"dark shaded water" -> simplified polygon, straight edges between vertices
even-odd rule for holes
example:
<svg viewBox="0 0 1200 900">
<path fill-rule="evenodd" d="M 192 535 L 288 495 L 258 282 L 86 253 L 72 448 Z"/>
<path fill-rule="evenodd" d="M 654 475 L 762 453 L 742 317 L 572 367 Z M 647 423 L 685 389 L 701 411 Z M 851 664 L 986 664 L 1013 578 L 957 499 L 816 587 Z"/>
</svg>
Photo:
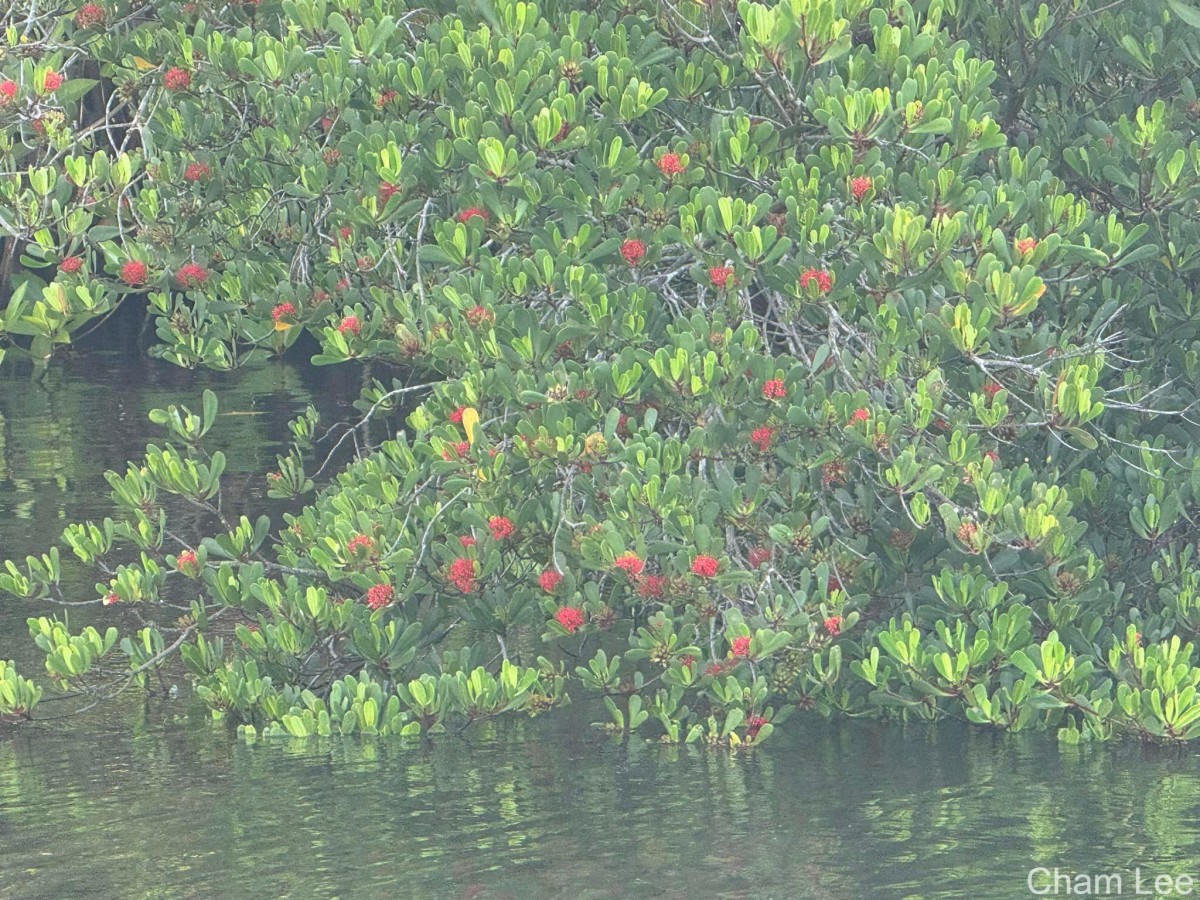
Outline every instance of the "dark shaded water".
<svg viewBox="0 0 1200 900">
<path fill-rule="evenodd" d="M 483 898 L 1005 898 L 1030 896 L 1025 877 L 1034 866 L 1086 874 L 1124 873 L 1122 896 L 1135 896 L 1134 867 L 1143 871 L 1143 891 L 1153 875 L 1200 874 L 1200 756 L 1147 750 L 1133 744 L 1062 750 L 1046 735 L 1015 739 L 967 728 L 924 729 L 795 718 L 761 751 L 748 758 L 611 741 L 580 725 L 593 718 L 585 707 L 420 746 L 368 741 L 244 743 L 197 717 L 184 700 L 146 703 L 131 696 L 123 708 L 81 721 L 52 721 L 0 734 L 0 898 L 414 897 Z M 144 416 L 171 401 L 195 404 L 204 385 L 220 392 L 223 413 L 213 441 L 229 455 L 230 482 L 251 509 L 259 505 L 289 418 L 323 397 L 355 395 L 356 372 L 282 364 L 232 376 L 192 373 L 102 350 L 75 356 L 38 386 L 12 371 L 0 373 L 0 558 L 44 551 L 68 522 L 108 514 L 105 468 L 121 468 L 159 434 Z M 29 675 L 42 672 L 23 620 L 52 609 L 0 599 L 0 657 L 17 659 Z M 98 607 L 72 616 L 74 626 L 120 613 Z M 89 580 L 76 579 L 80 599 L 94 596 Z"/>
</svg>

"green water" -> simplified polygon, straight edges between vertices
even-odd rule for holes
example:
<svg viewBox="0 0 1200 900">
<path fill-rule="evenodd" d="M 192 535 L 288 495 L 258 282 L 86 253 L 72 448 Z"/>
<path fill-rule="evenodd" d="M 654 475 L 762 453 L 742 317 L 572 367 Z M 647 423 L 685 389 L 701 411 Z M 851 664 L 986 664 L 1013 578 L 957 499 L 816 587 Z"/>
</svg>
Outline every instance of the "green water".
<svg viewBox="0 0 1200 900">
<path fill-rule="evenodd" d="M 1028 898 L 1026 875 L 1036 865 L 1078 873 L 1124 873 L 1123 896 L 1135 896 L 1134 874 L 1200 874 L 1200 768 L 1195 752 L 1157 751 L 1130 744 L 1062 750 L 1046 735 L 1018 739 L 960 727 L 929 729 L 795 717 L 762 750 L 749 757 L 613 741 L 585 727 L 597 713 L 581 704 L 545 719 L 517 721 L 414 747 L 370 741 L 244 743 L 198 716 L 184 689 L 177 700 L 136 698 L 79 719 L 52 719 L 61 703 L 43 703 L 44 722 L 0 733 L 0 897 L 7 898 L 571 898 Z M 232 376 L 199 375 L 101 350 L 74 356 L 38 386 L 19 374 L 0 374 L 0 557 L 44 551 L 69 521 L 108 514 L 104 469 L 122 467 L 158 434 L 144 416 L 167 402 L 195 402 L 203 385 L 219 391 L 224 412 L 213 439 L 228 455 L 232 490 L 251 510 L 264 504 L 261 473 L 273 467 L 290 417 L 323 398 L 354 395 L 361 373 L 284 364 Z M 0 657 L 15 658 L 30 674 L 41 672 L 24 619 L 52 608 L 0 599 Z M 97 607 L 72 612 L 72 625 L 115 622 L 128 611 Z M 75 577 L 80 600 L 94 596 L 88 580 Z"/>
</svg>

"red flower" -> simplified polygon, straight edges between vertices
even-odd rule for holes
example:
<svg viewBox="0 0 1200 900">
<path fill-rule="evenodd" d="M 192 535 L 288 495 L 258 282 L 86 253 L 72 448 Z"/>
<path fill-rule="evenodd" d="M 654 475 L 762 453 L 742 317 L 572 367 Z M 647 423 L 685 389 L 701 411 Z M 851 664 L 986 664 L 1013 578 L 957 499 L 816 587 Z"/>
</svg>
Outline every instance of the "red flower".
<svg viewBox="0 0 1200 900">
<path fill-rule="evenodd" d="M 621 245 L 620 254 L 630 266 L 636 266 L 644 258 L 646 251 L 646 246 L 643 241 L 636 239 L 628 239 Z"/>
<path fill-rule="evenodd" d="M 344 226 L 339 229 L 339 234 L 342 241 L 350 241 L 352 237 L 353 231 L 350 226 Z"/>
<path fill-rule="evenodd" d="M 396 99 L 399 95 L 397 91 L 392 89 L 387 89 L 382 92 L 377 102 L 377 106 L 382 109 L 388 104 Z"/>
<path fill-rule="evenodd" d="M 644 561 L 635 554 L 631 552 L 627 552 L 617 557 L 614 563 L 615 567 L 625 571 L 629 576 L 634 577 L 639 575 L 644 571 L 645 565 Z"/>
<path fill-rule="evenodd" d="M 734 274 L 734 269 L 731 267 L 722 266 L 720 267 L 712 267 L 708 270 L 711 283 L 716 287 L 721 288 L 725 288 Z"/>
<path fill-rule="evenodd" d="M 714 662 L 707 665 L 704 671 L 704 675 L 709 676 L 717 676 L 723 673 L 726 667 L 720 662 Z"/>
<path fill-rule="evenodd" d="M 810 268 L 802 273 L 800 279 L 800 285 L 802 289 L 807 289 L 809 285 L 815 283 L 818 287 L 819 293 L 826 293 L 832 288 L 832 279 L 827 271 Z"/>
<path fill-rule="evenodd" d="M 138 260 L 131 260 L 123 265 L 120 271 L 120 279 L 130 286 L 139 286 L 145 284 L 148 272 L 146 265 L 142 262 Z"/>
<path fill-rule="evenodd" d="M 198 561 L 195 552 L 189 550 L 185 550 L 178 555 L 176 567 L 179 572 L 187 574 L 191 572 L 197 565 Z"/>
<path fill-rule="evenodd" d="M 397 184 L 389 182 L 383 182 L 378 189 L 378 197 L 380 204 L 385 204 L 395 195 L 401 191 L 401 187 Z"/>
<path fill-rule="evenodd" d="M 995 463 L 999 462 L 1000 458 L 999 453 L 994 450 L 990 450 L 985 453 L 985 457 Z"/>
<path fill-rule="evenodd" d="M 54 92 L 62 86 L 64 80 L 62 75 L 53 70 L 48 70 L 45 74 L 44 82 L 45 88 L 49 92 Z"/>
<path fill-rule="evenodd" d="M 451 449 L 448 449 L 443 452 L 443 458 L 448 461 L 458 458 L 465 458 L 470 452 L 471 444 L 467 441 L 462 441 L 451 445 Z"/>
<path fill-rule="evenodd" d="M 765 724 L 767 724 L 767 720 L 761 716 L 754 715 L 746 718 L 746 727 L 747 735 L 750 739 L 754 739 Z"/>
<path fill-rule="evenodd" d="M 666 576 L 660 575 L 649 575 L 640 579 L 638 586 L 638 592 L 641 597 L 647 599 L 661 599 L 665 595 L 667 584 L 667 580 Z"/>
<path fill-rule="evenodd" d="M 188 263 L 181 267 L 177 273 L 176 278 L 179 283 L 185 287 L 195 287 L 204 284 L 209 277 L 207 271 L 202 267 L 195 263 Z"/>
<path fill-rule="evenodd" d="M 164 77 L 164 85 L 168 90 L 177 91 L 187 90 L 191 84 L 191 73 L 183 68 L 177 67 L 172 67 L 166 73 Z"/>
<path fill-rule="evenodd" d="M 11 80 L 6 80 L 0 83 L 0 97 L 5 102 L 13 100 L 16 96 L 19 89 L 17 84 Z"/>
<path fill-rule="evenodd" d="M 494 540 L 501 541 L 511 536 L 515 531 L 515 526 L 509 518 L 502 516 L 494 516 L 489 519 L 489 526 Z"/>
<path fill-rule="evenodd" d="M 852 414 L 849 420 L 850 425 L 869 421 L 870 417 L 870 411 L 865 408 L 857 408 Z"/>
<path fill-rule="evenodd" d="M 657 165 L 660 171 L 664 176 L 671 177 L 683 173 L 686 167 L 683 163 L 679 155 L 674 153 L 666 153 L 658 160 Z"/>
<path fill-rule="evenodd" d="M 585 624 L 586 618 L 581 608 L 565 606 L 558 609 L 555 615 L 556 621 L 566 629 L 570 633 L 574 633 L 577 629 Z"/>
<path fill-rule="evenodd" d="M 357 336 L 361 334 L 361 324 L 359 319 L 354 315 L 348 315 L 343 318 L 338 326 L 338 330 L 342 335 L 351 334 Z"/>
<path fill-rule="evenodd" d="M 60 271 L 66 274 L 74 274 L 79 272 L 83 266 L 83 261 L 82 257 L 76 256 L 72 256 L 63 259 L 60 263 L 58 267 Z"/>
<path fill-rule="evenodd" d="M 449 581 L 463 593 L 472 593 L 476 587 L 475 561 L 465 557 L 460 557 L 451 564 L 449 571 Z"/>
<path fill-rule="evenodd" d="M 474 327 L 480 327 L 484 325 L 494 324 L 496 320 L 495 314 L 489 309 L 481 305 L 477 305 L 466 311 L 466 317 L 468 324 Z"/>
<path fill-rule="evenodd" d="M 787 396 L 787 390 L 784 381 L 780 379 L 772 379 L 765 382 L 762 389 L 763 396 L 767 399 L 780 399 Z"/>
<path fill-rule="evenodd" d="M 75 19 L 76 25 L 80 28 L 87 28 L 101 24 L 106 20 L 106 13 L 104 8 L 98 5 L 89 3 L 81 7 L 77 13 Z"/>
<path fill-rule="evenodd" d="M 752 443 L 755 444 L 758 450 L 765 453 L 769 450 L 775 434 L 775 430 L 769 426 L 764 426 L 754 429 L 751 433 L 750 438 Z"/>
<path fill-rule="evenodd" d="M 742 636 L 734 639 L 732 643 L 732 653 L 734 657 L 743 658 L 748 656 L 752 639 L 750 636 Z"/>
<path fill-rule="evenodd" d="M 111 592 L 103 597 L 102 602 L 103 606 L 109 606 L 121 602 L 121 598 L 116 592 Z"/>
<path fill-rule="evenodd" d="M 468 222 L 471 218 L 476 217 L 482 218 L 486 224 L 489 219 L 489 215 L 487 211 L 478 207 L 471 207 L 462 211 L 458 216 L 458 221 L 463 223 Z"/>
<path fill-rule="evenodd" d="M 824 626 L 829 635 L 836 636 L 840 634 L 842 624 L 844 620 L 842 616 L 832 616 L 824 620 Z"/>
<path fill-rule="evenodd" d="M 539 583 L 544 592 L 551 593 L 555 591 L 563 579 L 562 575 L 556 571 L 548 569 L 540 574 Z"/>
<path fill-rule="evenodd" d="M 1036 238 L 1030 237 L 1019 239 L 1016 243 L 1016 248 L 1021 255 L 1030 255 L 1037 247 L 1039 242 Z"/>
<path fill-rule="evenodd" d="M 367 555 L 371 553 L 375 550 L 375 545 L 372 538 L 363 534 L 357 534 L 350 539 L 347 543 L 347 552 L 351 555 L 355 555 L 361 547 Z"/>
<path fill-rule="evenodd" d="M 469 548 L 475 546 L 477 542 L 475 537 L 469 534 L 465 534 L 459 537 L 460 545 L 464 548 Z"/>
<path fill-rule="evenodd" d="M 393 602 L 395 595 L 394 588 L 390 585 L 380 584 L 372 586 L 367 592 L 366 597 L 366 604 L 373 610 L 378 610 L 388 605 Z"/>
<path fill-rule="evenodd" d="M 761 547 L 757 547 L 750 550 L 748 556 L 750 567 L 756 569 L 771 560 L 772 554 L 770 548 Z"/>
<path fill-rule="evenodd" d="M 286 317 L 295 317 L 297 313 L 296 307 L 291 302 L 285 302 L 275 306 L 272 311 L 272 317 L 275 322 L 279 322 Z"/>
<path fill-rule="evenodd" d="M 994 398 L 996 394 L 1003 390 L 1003 386 L 997 382 L 988 380 L 983 387 L 983 392 L 989 399 L 989 400 Z"/>
<path fill-rule="evenodd" d="M 449 418 L 450 422 L 457 424 L 461 424 L 463 420 L 463 416 L 467 407 L 465 406 L 459 406 L 457 409 L 450 413 Z"/>
<path fill-rule="evenodd" d="M 717 576 L 719 569 L 719 562 L 716 558 L 706 555 L 699 555 L 694 558 L 691 568 L 692 573 L 699 576 L 707 578 Z"/>
<path fill-rule="evenodd" d="M 863 198 L 870 190 L 873 186 L 873 181 L 869 178 L 860 176 L 852 179 L 851 184 L 851 189 L 855 202 L 861 202 Z"/>
<path fill-rule="evenodd" d="M 211 171 L 207 164 L 200 162 L 192 162 L 186 168 L 184 174 L 185 181 L 195 182 L 200 180 L 209 176 Z"/>
</svg>

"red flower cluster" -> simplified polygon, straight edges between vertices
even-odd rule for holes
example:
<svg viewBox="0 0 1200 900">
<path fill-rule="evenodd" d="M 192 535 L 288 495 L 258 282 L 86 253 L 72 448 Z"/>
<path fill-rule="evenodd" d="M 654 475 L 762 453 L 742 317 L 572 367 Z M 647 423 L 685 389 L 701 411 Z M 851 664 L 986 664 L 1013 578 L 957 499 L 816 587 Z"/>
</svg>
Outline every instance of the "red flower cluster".
<svg viewBox="0 0 1200 900">
<path fill-rule="evenodd" d="M 843 617 L 839 616 L 832 616 L 824 620 L 824 626 L 829 635 L 836 636 L 840 634 L 843 621 Z"/>
<path fill-rule="evenodd" d="M 202 267 L 195 263 L 188 263 L 181 267 L 177 273 L 176 278 L 180 285 L 187 287 L 195 287 L 204 284 L 208 279 L 208 272 Z"/>
<path fill-rule="evenodd" d="M 356 555 L 359 549 L 363 549 L 367 555 L 371 553 L 375 550 L 375 545 L 372 538 L 363 534 L 357 534 L 350 539 L 347 543 L 347 552 L 352 555 Z"/>
<path fill-rule="evenodd" d="M 496 319 L 495 313 L 486 307 L 481 305 L 477 305 L 467 310 L 466 317 L 468 324 L 474 327 L 480 327 L 484 325 L 490 325 L 495 323 Z"/>
<path fill-rule="evenodd" d="M 279 322 L 286 317 L 295 317 L 297 313 L 296 307 L 291 302 L 285 302 L 275 306 L 272 311 L 272 317 L 275 322 Z"/>
<path fill-rule="evenodd" d="M 125 263 L 120 270 L 120 279 L 130 286 L 139 286 L 145 284 L 148 274 L 148 270 L 145 264 L 138 260 L 132 260 Z"/>
<path fill-rule="evenodd" d="M 472 593 L 476 587 L 476 578 L 475 561 L 465 557 L 459 557 L 451 565 L 449 571 L 449 581 L 463 593 Z"/>
<path fill-rule="evenodd" d="M 872 179 L 860 176 L 852 179 L 851 184 L 851 189 L 855 202 L 861 202 L 864 196 L 869 192 L 873 185 Z"/>
<path fill-rule="evenodd" d="M 389 182 L 383 182 L 378 189 L 378 197 L 380 204 L 386 204 L 391 198 L 401 191 L 401 187 L 397 184 Z"/>
<path fill-rule="evenodd" d="M 620 248 L 620 254 L 630 266 L 636 266 L 644 257 L 646 253 L 646 246 L 643 241 L 636 239 L 629 239 L 624 241 Z"/>
<path fill-rule="evenodd" d="M 1003 389 L 1003 386 L 997 382 L 989 380 L 983 385 L 983 391 L 990 401 L 992 399 Z"/>
<path fill-rule="evenodd" d="M 464 548 L 468 548 L 476 546 L 477 542 L 475 537 L 473 535 L 465 534 L 459 537 L 460 545 Z"/>
<path fill-rule="evenodd" d="M 1021 255 L 1029 255 L 1037 248 L 1039 241 L 1035 238 L 1030 237 L 1021 239 L 1016 242 L 1016 248 Z"/>
<path fill-rule="evenodd" d="M 1000 459 L 999 453 L 994 450 L 990 450 L 985 453 L 985 457 L 995 463 L 998 463 Z"/>
<path fill-rule="evenodd" d="M 658 168 L 663 175 L 670 177 L 683 173 L 686 167 L 683 163 L 679 155 L 674 153 L 667 153 L 660 158 L 657 163 Z"/>
<path fill-rule="evenodd" d="M 348 315 L 343 318 L 338 326 L 338 330 L 342 335 L 351 334 L 357 336 L 361 334 L 361 324 L 359 319 L 354 315 Z"/>
<path fill-rule="evenodd" d="M 767 426 L 763 426 L 753 430 L 750 436 L 751 442 L 756 445 L 758 450 L 765 453 L 769 450 L 775 435 L 775 430 Z"/>
<path fill-rule="evenodd" d="M 719 267 L 711 267 L 709 270 L 710 283 L 717 288 L 725 288 L 734 274 L 733 267 L 721 266 Z"/>
<path fill-rule="evenodd" d="M 111 592 L 103 597 L 102 602 L 103 606 L 109 606 L 121 602 L 120 596 L 116 592 Z"/>
<path fill-rule="evenodd" d="M 396 99 L 399 95 L 398 91 L 391 89 L 382 91 L 377 103 L 378 108 L 382 109 L 388 104 Z"/>
<path fill-rule="evenodd" d="M 103 7 L 96 4 L 89 3 L 81 7 L 78 11 L 75 17 L 75 22 L 78 28 L 89 28 L 103 23 L 106 18 L 106 12 Z"/>
<path fill-rule="evenodd" d="M 45 88 L 48 92 L 53 92 L 57 90 L 62 86 L 64 79 L 62 75 L 54 70 L 48 70 L 45 74 L 44 82 Z"/>
<path fill-rule="evenodd" d="M 555 615 L 556 621 L 566 629 L 569 633 L 573 633 L 585 624 L 586 618 L 581 608 L 565 606 L 558 609 Z"/>
<path fill-rule="evenodd" d="M 870 417 L 870 411 L 865 408 L 857 408 L 851 415 L 849 421 L 850 425 L 869 421 Z"/>
<path fill-rule="evenodd" d="M 732 653 L 734 657 L 741 658 L 748 657 L 752 639 L 750 636 L 742 636 L 734 639 L 732 643 Z"/>
<path fill-rule="evenodd" d="M 753 715 L 746 719 L 746 729 L 747 735 L 750 739 L 754 739 L 767 721 L 763 716 Z"/>
<path fill-rule="evenodd" d="M 443 451 L 443 459 L 450 461 L 456 458 L 460 459 L 466 457 L 470 452 L 470 443 L 467 441 L 462 441 L 451 445 L 451 449 L 447 449 Z"/>
<path fill-rule="evenodd" d="M 466 406 L 459 406 L 458 408 L 449 414 L 449 421 L 455 424 L 462 424 L 464 414 L 467 408 Z"/>
<path fill-rule="evenodd" d="M 489 215 L 484 209 L 477 207 L 470 207 L 461 212 L 458 216 L 458 221 L 463 223 L 468 222 L 471 218 L 476 217 L 482 218 L 486 224 L 489 219 Z"/>
<path fill-rule="evenodd" d="M 60 271 L 66 274 L 74 274 L 80 272 L 83 266 L 83 257 L 75 256 L 63 258 L 58 267 Z"/>
<path fill-rule="evenodd" d="M 763 397 L 767 399 L 780 399 L 787 397 L 787 390 L 784 381 L 780 379 L 770 379 L 764 383 L 762 390 Z"/>
<path fill-rule="evenodd" d="M 390 585 L 381 584 L 372 586 L 367 592 L 366 597 L 366 603 L 373 610 L 378 610 L 388 605 L 393 602 L 395 595 L 394 588 Z"/>
<path fill-rule="evenodd" d="M 748 552 L 748 561 L 751 567 L 755 569 L 770 561 L 772 556 L 771 549 L 764 547 L 755 547 Z"/>
<path fill-rule="evenodd" d="M 832 279 L 829 273 L 823 270 L 818 270 L 813 268 L 809 268 L 802 273 L 800 277 L 800 285 L 802 289 L 807 289 L 809 285 L 815 283 L 820 293 L 827 293 L 832 287 Z"/>
<path fill-rule="evenodd" d="M 556 571 L 548 569 L 541 573 L 539 579 L 539 583 L 542 589 L 548 593 L 553 593 L 563 580 L 563 576 Z"/>
<path fill-rule="evenodd" d="M 639 575 L 644 571 L 645 565 L 644 561 L 635 554 L 631 552 L 627 552 L 617 557 L 614 563 L 615 567 L 624 571 L 631 577 L 635 577 Z"/>
<path fill-rule="evenodd" d="M 185 180 L 191 182 L 197 182 L 209 176 L 211 172 L 210 168 L 207 164 L 200 162 L 192 162 L 186 168 L 184 174 Z"/>
<path fill-rule="evenodd" d="M 691 568 L 692 573 L 699 576 L 708 578 L 716 576 L 719 570 L 719 562 L 716 558 L 706 555 L 699 555 L 694 558 Z"/>
<path fill-rule="evenodd" d="M 164 85 L 168 90 L 177 91 L 187 90 L 191 85 L 191 73 L 185 69 L 178 67 L 172 67 L 166 73 L 164 77 Z"/>
<path fill-rule="evenodd" d="M 182 573 L 188 573 L 191 569 L 197 565 L 197 557 L 194 551 L 186 550 L 180 553 L 177 558 L 177 570 Z"/>
<path fill-rule="evenodd" d="M 660 599 L 665 596 L 667 584 L 667 580 L 666 576 L 660 575 L 648 575 L 641 578 L 638 583 L 638 592 L 641 597 L 645 599 Z"/>
<path fill-rule="evenodd" d="M 11 80 L 6 80 L 0 83 L 0 101 L 7 102 L 13 100 L 16 96 L 18 92 L 18 85 Z"/>
<path fill-rule="evenodd" d="M 515 531 L 515 527 L 513 523 L 509 518 L 502 516 L 494 516 L 489 519 L 489 526 L 493 539 L 499 541 L 506 539 L 511 536 Z"/>
</svg>

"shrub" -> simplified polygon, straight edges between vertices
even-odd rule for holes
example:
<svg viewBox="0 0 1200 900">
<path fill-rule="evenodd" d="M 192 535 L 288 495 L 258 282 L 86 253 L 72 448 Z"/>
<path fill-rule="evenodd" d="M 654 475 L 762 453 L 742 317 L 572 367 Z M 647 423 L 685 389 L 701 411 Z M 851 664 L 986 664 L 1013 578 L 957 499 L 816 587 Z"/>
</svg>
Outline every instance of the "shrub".
<svg viewBox="0 0 1200 900">
<path fill-rule="evenodd" d="M 319 339 L 318 365 L 368 359 L 397 373 L 363 391 L 364 418 L 388 415 L 419 391 L 404 433 L 354 462 L 269 540 L 266 519 L 224 521 L 199 545 L 203 595 L 184 594 L 162 556 L 157 495 L 177 495 L 217 516 L 223 455 L 202 445 L 214 408 L 158 411 L 176 440 L 111 480 L 118 519 L 70 527 L 64 538 L 88 566 L 129 545 L 141 554 L 96 591 L 129 603 L 190 603 L 180 636 L 149 627 L 121 646 L 141 678 L 176 640 L 205 700 L 241 723 L 296 734 L 362 731 L 409 734 L 518 708 L 540 713 L 576 687 L 603 695 L 616 732 L 655 727 L 664 739 L 754 746 L 795 708 L 933 720 L 951 715 L 1009 730 L 1054 727 L 1067 741 L 1125 733 L 1172 741 L 1197 736 L 1194 506 L 1200 489 L 1189 414 L 1196 398 L 1194 217 L 1200 170 L 1189 62 L 1200 48 L 1199 13 L 1179 0 L 1112 9 L 1097 1 L 1055 20 L 1032 3 L 1008 26 L 976 0 L 786 0 L 776 3 L 514 3 L 356 4 L 352 11 L 299 0 L 274 9 L 180 10 L 182 28 L 142 12 L 76 36 L 71 17 L 39 19 L 45 41 L 76 40 L 80 51 L 2 64 L 16 89 L 0 107 L 10 175 L 0 183 L 12 293 L 2 324 L 9 350 L 42 362 L 76 330 L 144 291 L 158 322 L 158 354 L 180 365 L 231 369 L 286 352 L 304 330 Z M 315 420 L 306 416 L 270 484 L 272 497 L 307 493 Z M 57 582 L 37 560 L 0 578 L 10 593 L 53 596 Z M 476 636 L 464 650 L 445 650 L 446 630 L 460 621 Z M 541 634 L 546 655 L 523 659 L 511 637 Z M 67 72 L 52 98 L 26 90 L 51 70 Z M 92 126 L 102 114 L 128 138 L 116 148 Z M 1102 53 L 1109 82 L 1077 90 Z M 370 535 L 372 555 L 346 552 L 353 535 Z M 99 81 L 116 91 L 116 105 L 98 106 Z"/>
</svg>

